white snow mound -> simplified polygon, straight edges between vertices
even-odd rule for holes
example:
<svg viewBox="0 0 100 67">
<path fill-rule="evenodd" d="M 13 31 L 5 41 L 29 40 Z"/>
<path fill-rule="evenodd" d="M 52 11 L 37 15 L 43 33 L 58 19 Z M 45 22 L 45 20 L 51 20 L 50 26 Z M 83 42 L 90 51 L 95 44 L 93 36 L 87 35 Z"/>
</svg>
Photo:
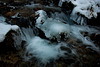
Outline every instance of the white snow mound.
<svg viewBox="0 0 100 67">
<path fill-rule="evenodd" d="M 15 31 L 19 29 L 20 28 L 16 25 L 10 25 L 2 23 L 0 23 L 0 42 L 2 42 L 5 38 L 6 34 L 11 30 L 14 30 Z"/>
</svg>

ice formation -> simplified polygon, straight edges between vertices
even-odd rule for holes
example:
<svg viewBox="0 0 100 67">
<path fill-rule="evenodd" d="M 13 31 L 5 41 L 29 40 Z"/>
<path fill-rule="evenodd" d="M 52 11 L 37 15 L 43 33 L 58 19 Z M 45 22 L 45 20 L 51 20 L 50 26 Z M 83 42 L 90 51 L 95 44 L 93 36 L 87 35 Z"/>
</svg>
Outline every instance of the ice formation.
<svg viewBox="0 0 100 67">
<path fill-rule="evenodd" d="M 41 37 L 36 36 L 34 37 L 33 37 L 26 48 L 26 51 L 29 53 L 27 54 L 31 56 L 25 57 L 26 61 L 27 60 L 31 59 L 32 57 L 36 57 L 38 61 L 42 61 L 39 63 L 41 63 L 45 64 L 50 62 L 50 60 L 55 60 L 60 57 L 65 55 L 63 54 L 65 53 L 63 50 L 62 52 L 60 48 L 61 44 L 59 44 L 51 43 L 50 41 L 39 38 Z"/>
<path fill-rule="evenodd" d="M 67 24 L 71 24 L 70 25 L 74 24 L 72 20 L 70 20 L 70 13 L 69 12 L 65 14 L 66 13 L 60 12 L 62 13 L 58 12 L 54 12 L 56 13 L 51 13 L 51 17 L 56 20 L 58 20 Z"/>
<path fill-rule="evenodd" d="M 45 34 L 46 37 L 50 39 L 58 38 L 56 39 L 60 40 L 61 36 L 59 35 L 64 34 L 66 38 L 68 35 L 69 37 L 70 32 L 70 28 L 71 29 L 69 25 L 70 24 L 66 24 L 58 20 L 56 20 L 52 18 L 48 18 L 46 12 L 42 10 L 36 12 L 40 13 L 39 14 L 39 16 L 37 20 L 36 21 L 36 26 L 42 30 Z"/>
<path fill-rule="evenodd" d="M 61 4 L 58 6 L 62 6 L 62 3 L 66 1 L 69 2 L 69 1 L 74 5 L 75 5 L 74 9 L 72 11 L 71 15 L 71 19 L 79 24 L 82 24 L 80 25 L 85 24 L 85 20 L 87 20 L 83 17 L 89 18 L 87 19 L 92 19 L 90 18 L 95 17 L 96 18 L 98 13 L 100 13 L 100 0 L 60 0 L 59 4 Z"/>
<path fill-rule="evenodd" d="M 6 34 L 11 30 L 14 30 L 15 31 L 19 29 L 20 28 L 16 25 L 10 25 L 2 23 L 0 23 L 0 42 L 2 42 L 5 38 Z"/>
<path fill-rule="evenodd" d="M 97 5 L 98 4 L 98 1 L 97 0 L 76 0 L 76 1 L 71 1 L 76 7 L 73 10 L 71 15 L 71 17 L 74 21 L 77 21 L 79 23 L 83 24 L 84 22 L 83 20 L 84 20 L 84 17 L 81 18 L 78 14 L 80 14 L 86 17 L 86 18 L 91 19 L 92 17 L 95 17 L 96 18 L 97 17 L 97 13 L 100 11 L 100 9 L 99 9 L 100 7 Z M 75 17 L 77 17 L 75 18 Z M 81 20 L 82 20 L 82 21 Z M 81 21 L 81 22 L 80 21 Z"/>
<path fill-rule="evenodd" d="M 81 41 L 85 44 L 91 45 L 91 46 L 95 47 L 91 40 L 90 41 L 88 37 L 84 37 L 81 33 L 82 32 L 89 32 L 89 34 L 95 33 L 99 31 L 98 30 L 91 28 L 87 27 L 89 26 L 84 26 L 72 25 L 66 24 L 56 19 L 50 18 L 48 18 L 46 12 L 42 10 L 38 11 L 39 15 L 40 13 L 38 20 L 37 18 L 36 26 L 44 32 L 46 37 L 50 39 L 54 39 L 57 38 L 58 42 L 61 38 L 61 34 L 64 34 L 66 39 L 67 37 L 71 38 L 69 37 L 75 37 L 75 38 L 80 40 Z"/>
</svg>

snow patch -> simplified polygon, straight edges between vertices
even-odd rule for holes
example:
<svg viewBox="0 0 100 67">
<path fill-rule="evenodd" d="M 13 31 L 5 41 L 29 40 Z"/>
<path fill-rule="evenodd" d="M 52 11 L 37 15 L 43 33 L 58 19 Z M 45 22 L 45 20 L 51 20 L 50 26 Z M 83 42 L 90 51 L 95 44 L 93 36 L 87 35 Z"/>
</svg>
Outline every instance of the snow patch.
<svg viewBox="0 0 100 67">
<path fill-rule="evenodd" d="M 43 23 L 48 17 L 45 11 L 41 10 L 39 10 L 34 14 L 38 15 L 39 15 L 39 16 L 36 21 L 36 25 L 37 23 L 39 27 L 40 24 L 44 24 Z"/>
<path fill-rule="evenodd" d="M 75 5 L 74 9 L 72 11 L 71 15 L 71 19 L 79 24 L 84 25 L 82 24 L 87 24 L 85 23 L 86 19 L 84 18 L 92 19 L 90 18 L 95 17 L 96 18 L 98 13 L 100 13 L 100 0 L 60 0 L 59 2 L 59 6 L 62 6 L 63 2 L 70 2 L 74 5 Z"/>
<path fill-rule="evenodd" d="M 14 30 L 15 31 L 19 29 L 19 27 L 15 25 L 10 25 L 2 23 L 0 23 L 0 42 L 1 42 L 5 39 L 5 35 L 11 30 Z"/>
<path fill-rule="evenodd" d="M 73 19 L 75 21 L 79 23 L 83 24 L 83 23 L 86 23 L 84 22 L 84 16 L 89 19 L 91 19 L 92 17 L 95 17 L 95 18 L 97 17 L 97 13 L 99 13 L 100 12 L 100 9 L 99 10 L 100 6 L 97 6 L 100 5 L 100 1 L 99 0 L 71 0 L 72 4 L 74 4 L 75 6 L 72 12 L 72 10 L 71 19 Z M 83 15 L 82 18 L 80 18 L 80 14 Z M 83 20 L 79 22 L 78 20 Z M 78 19 L 75 19 L 75 17 Z M 97 4 L 99 4 L 97 5 Z"/>
</svg>

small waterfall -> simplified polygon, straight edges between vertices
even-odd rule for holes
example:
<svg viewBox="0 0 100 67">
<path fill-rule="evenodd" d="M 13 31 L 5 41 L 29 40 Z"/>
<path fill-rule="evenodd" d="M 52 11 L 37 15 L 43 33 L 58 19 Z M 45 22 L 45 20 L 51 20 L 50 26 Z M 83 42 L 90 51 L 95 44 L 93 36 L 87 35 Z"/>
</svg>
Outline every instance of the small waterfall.
<svg viewBox="0 0 100 67">
<path fill-rule="evenodd" d="M 22 60 L 21 62 L 24 63 L 24 62 L 30 67 L 34 66 L 32 67 L 86 67 L 96 66 L 92 64 L 94 63 L 100 66 L 100 46 L 98 41 L 96 41 L 96 35 L 98 35 L 97 38 L 100 34 L 100 27 L 96 27 L 87 25 L 87 20 L 88 20 L 94 17 L 96 18 L 98 13 L 100 13 L 99 7 L 100 8 L 99 0 L 59 0 L 56 3 L 56 0 L 33 0 L 29 2 L 26 0 L 24 1 L 29 3 L 25 3 L 22 1 L 17 1 L 15 0 L 14 2 L 16 6 L 14 6 L 13 2 L 11 2 L 12 4 L 2 5 L 5 7 L 2 7 L 0 6 L 4 11 L 10 5 L 10 7 L 7 12 L 7 17 L 4 13 L 6 13 L 6 11 L 2 12 L 1 10 L 0 13 L 3 13 L 2 15 L 3 15 L 6 17 L 0 16 L 0 24 L 5 23 L 9 26 L 18 25 L 18 26 L 14 26 L 13 28 L 6 28 L 2 27 L 1 27 L 0 31 L 3 28 L 8 32 L 8 29 L 10 30 L 15 29 L 17 29 L 17 31 L 16 33 L 12 34 L 13 35 L 14 43 L 14 47 L 18 50 Z M 1 37 L 2 41 L 4 40 L 5 34 L 4 37 Z M 12 13 L 17 13 L 12 16 L 11 17 Z M 21 6 L 18 5 L 19 2 Z M 18 27 L 18 29 L 16 28 L 17 27 Z M 1 4 L 1 0 L 0 2 Z"/>
<path fill-rule="evenodd" d="M 80 33 L 83 32 L 88 32 L 88 35 L 91 35 L 92 33 L 96 33 L 100 32 L 96 29 L 88 26 L 72 25 L 71 25 L 67 23 L 67 24 L 62 21 L 63 19 L 64 18 L 59 18 L 62 20 L 57 19 L 56 20 L 57 16 L 53 20 L 55 14 L 50 17 L 48 17 L 45 11 L 41 10 L 35 13 L 39 14 L 39 16 L 36 20 L 36 25 L 32 27 L 32 25 L 31 25 L 27 28 L 23 28 L 23 27 L 21 28 L 22 34 L 22 40 L 26 41 L 25 51 L 24 56 L 23 55 L 25 61 L 31 61 L 31 63 L 33 62 L 38 63 L 36 64 L 40 66 L 39 67 L 42 65 L 44 67 L 49 64 L 53 63 L 54 67 L 56 67 L 57 62 L 56 62 L 59 58 L 64 57 L 62 58 L 67 58 L 67 60 L 70 56 L 70 60 L 71 59 L 75 60 L 75 58 L 73 58 L 73 56 L 76 57 L 77 62 L 79 60 L 80 62 L 78 51 L 77 53 L 76 49 L 73 47 L 78 46 L 76 47 L 81 46 L 87 46 L 85 47 L 93 50 L 99 52 L 99 50 L 100 48 L 93 43 L 90 39 L 89 36 L 84 37 L 84 34 Z M 38 28 L 45 34 L 40 36 L 44 36 L 47 38 L 42 38 L 37 34 L 39 34 L 39 30 L 36 28 Z M 73 40 L 70 42 L 73 42 L 71 45 L 68 40 Z M 62 37 L 62 34 L 64 34 L 64 37 Z M 58 14 L 61 15 L 62 17 L 62 14 Z M 63 38 L 63 40 L 60 39 Z M 78 42 L 79 41 L 81 42 Z"/>
</svg>

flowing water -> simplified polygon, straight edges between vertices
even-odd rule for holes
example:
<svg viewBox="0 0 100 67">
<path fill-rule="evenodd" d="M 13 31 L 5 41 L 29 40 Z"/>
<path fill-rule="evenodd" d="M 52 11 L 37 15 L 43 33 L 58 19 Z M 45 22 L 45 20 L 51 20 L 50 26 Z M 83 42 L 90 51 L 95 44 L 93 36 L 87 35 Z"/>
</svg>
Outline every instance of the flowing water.
<svg viewBox="0 0 100 67">
<path fill-rule="evenodd" d="M 88 20 L 87 18 L 80 14 L 79 14 L 76 16 L 72 16 L 71 14 L 72 10 L 70 9 L 67 10 L 61 6 L 63 5 L 61 1 L 66 1 L 64 0 L 60 0 L 59 4 L 57 4 L 61 7 L 56 7 L 52 0 L 50 0 L 50 1 L 49 5 L 40 5 L 38 2 L 40 0 L 35 0 L 32 2 L 30 2 L 30 5 L 25 5 L 24 7 L 30 8 L 31 10 L 33 9 L 36 16 L 34 17 L 35 22 L 33 24 L 31 21 L 27 23 L 23 23 L 27 21 L 23 21 L 23 22 L 22 26 L 23 26 L 23 24 L 27 24 L 27 27 L 22 27 L 20 25 L 22 23 L 18 23 L 20 28 L 19 32 L 20 32 L 19 36 L 15 36 L 14 40 L 16 40 L 15 44 L 14 42 L 16 48 L 25 50 L 21 53 L 20 54 L 23 59 L 24 62 L 29 62 L 29 67 L 66 67 L 82 67 L 89 66 L 91 67 L 92 63 L 99 65 L 100 65 L 99 60 L 100 62 L 100 57 L 98 60 L 97 56 L 99 56 L 100 52 L 100 46 L 94 42 L 91 38 L 91 37 L 94 33 L 95 35 L 100 34 L 100 30 L 99 27 L 90 26 L 86 24 L 86 20 Z M 14 16 L 11 18 L 18 17 L 17 13 L 16 16 Z M 22 40 L 24 43 L 23 45 L 21 42 Z M 0 21 L 4 21 L 5 20 L 0 20 Z M 77 23 L 73 22 L 76 21 Z M 70 2 L 70 0 L 67 1 Z M 0 17 L 0 18 L 4 18 L 2 17 Z M 47 0 L 45 1 L 48 2 Z M 36 1 L 37 3 L 35 4 Z M 66 6 L 69 7 L 71 6 Z M 19 21 L 21 21 L 20 19 Z M 73 19 L 75 20 L 72 20 Z"/>
<path fill-rule="evenodd" d="M 79 61 L 81 65 L 82 67 L 83 65 L 83 60 L 82 62 L 80 58 L 79 60 L 80 54 L 76 51 L 78 50 L 74 47 L 84 46 L 83 47 L 85 46 L 86 47 L 82 50 L 89 49 L 90 49 L 97 52 L 98 54 L 100 49 L 100 48 L 94 44 L 92 40 L 91 40 L 89 36 L 94 33 L 99 33 L 99 31 L 98 29 L 87 26 L 85 26 L 77 25 L 73 24 L 72 20 L 68 19 L 69 16 L 67 16 L 62 12 L 63 13 L 54 12 L 56 13 L 51 13 L 51 15 L 49 18 L 46 12 L 42 10 L 40 10 L 38 11 L 36 13 L 38 12 L 39 16 L 36 20 L 36 24 L 35 26 L 29 25 L 29 27 L 27 28 L 21 28 L 22 34 L 22 39 L 27 42 L 26 43 L 24 47 L 25 48 L 25 52 L 23 57 L 25 61 L 32 61 L 30 62 L 34 64 L 35 65 L 36 63 L 36 67 L 38 66 L 39 67 L 43 67 L 41 66 L 46 67 L 47 65 L 47 67 L 51 66 L 49 67 L 57 67 L 57 64 L 59 67 L 60 58 L 63 58 L 72 60 L 72 61 L 72 63 L 77 63 Z M 72 66 L 75 64 L 67 64 L 65 63 L 71 62 L 71 61 L 67 60 L 62 60 L 61 64 L 66 64 L 66 65 L 64 66 Z M 40 33 L 38 29 L 39 29 L 45 34 L 40 34 L 39 36 L 39 32 Z M 85 31 L 86 32 L 88 32 L 88 36 L 84 36 Z M 45 36 L 45 38 L 44 38 L 41 36 Z M 58 59 L 59 62 L 57 62 Z M 83 35 L 82 33 L 83 31 Z M 83 55 L 85 55 L 84 53 Z"/>
</svg>

